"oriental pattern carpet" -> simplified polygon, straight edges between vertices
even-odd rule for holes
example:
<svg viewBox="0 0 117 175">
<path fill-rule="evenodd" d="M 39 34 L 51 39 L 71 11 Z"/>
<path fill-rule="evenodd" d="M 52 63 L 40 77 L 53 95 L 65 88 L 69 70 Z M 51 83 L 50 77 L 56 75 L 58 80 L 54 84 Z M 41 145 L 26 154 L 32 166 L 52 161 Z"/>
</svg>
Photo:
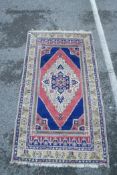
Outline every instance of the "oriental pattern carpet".
<svg viewBox="0 0 117 175">
<path fill-rule="evenodd" d="M 12 158 L 11 162 L 14 163 L 26 164 L 43 166 L 86 167 L 108 166 L 108 156 L 106 130 L 100 86 L 95 57 L 92 35 L 90 32 L 52 32 L 30 31 L 27 37 L 27 46 L 20 92 L 18 110 L 14 138 Z"/>
</svg>

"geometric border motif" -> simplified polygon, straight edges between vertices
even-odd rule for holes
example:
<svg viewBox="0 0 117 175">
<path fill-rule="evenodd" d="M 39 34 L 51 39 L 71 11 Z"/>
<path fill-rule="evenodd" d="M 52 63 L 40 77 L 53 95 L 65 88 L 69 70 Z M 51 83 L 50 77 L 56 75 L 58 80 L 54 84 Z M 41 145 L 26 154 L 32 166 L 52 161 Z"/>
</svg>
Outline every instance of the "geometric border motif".
<svg viewBox="0 0 117 175">
<path fill-rule="evenodd" d="M 11 163 L 27 164 L 31 165 L 46 166 L 59 166 L 84 167 L 88 167 L 109 166 L 108 150 L 107 143 L 106 128 L 103 107 L 99 78 L 95 57 L 94 50 L 92 35 L 90 32 L 58 32 L 60 31 L 53 32 L 29 31 L 27 38 L 27 46 L 22 79 L 19 97 L 18 111 L 16 120 L 16 124 L 14 134 L 13 150 L 12 153 Z M 38 81 L 39 75 L 39 70 L 41 49 L 44 45 L 53 46 L 64 46 L 68 47 L 66 43 L 70 43 L 71 45 L 80 48 L 80 55 L 82 72 L 83 82 L 83 92 L 85 116 L 83 116 L 85 120 L 86 131 L 84 132 L 73 131 L 69 130 L 62 131 L 54 130 L 56 131 L 46 130 L 36 132 L 34 123 L 36 122 L 36 117 L 37 95 L 38 97 L 37 90 L 40 82 Z M 48 127 L 48 123 L 46 119 L 45 121 L 46 127 Z M 87 140 L 83 139 L 87 136 Z"/>
</svg>

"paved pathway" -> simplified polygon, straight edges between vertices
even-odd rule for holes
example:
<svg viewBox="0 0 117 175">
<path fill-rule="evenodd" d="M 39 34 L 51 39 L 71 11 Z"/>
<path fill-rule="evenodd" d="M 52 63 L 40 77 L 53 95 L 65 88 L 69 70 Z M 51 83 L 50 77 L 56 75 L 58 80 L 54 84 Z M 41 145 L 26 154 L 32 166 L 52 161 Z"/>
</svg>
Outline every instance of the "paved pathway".
<svg viewBox="0 0 117 175">
<path fill-rule="evenodd" d="M 89 0 L 43 0 L 30 0 L 26 1 L 22 0 L 18 1 L 14 0 L 10 0 L 4 1 L 1 0 L 0 5 L 0 175 L 68 175 L 116 175 L 117 173 L 117 113 L 115 109 L 115 105 L 107 69 L 104 61 L 104 57 L 102 53 L 100 42 L 97 32 L 92 10 Z M 10 165 L 9 162 L 11 157 L 12 141 L 13 137 L 14 123 L 16 115 L 17 108 L 18 96 L 20 84 L 25 50 L 26 38 L 27 31 L 33 28 L 40 30 L 83 30 L 92 31 L 94 38 L 99 72 L 103 97 L 107 127 L 108 139 L 109 144 L 110 164 L 110 169 L 103 168 L 95 169 L 88 168 L 84 169 L 60 168 L 43 168 L 24 166 Z M 99 13 L 109 48 L 116 75 L 117 75 L 117 33 L 116 35 L 117 27 L 117 4 L 116 0 L 111 1 L 107 0 L 97 0 L 97 6 L 99 10 Z"/>
</svg>

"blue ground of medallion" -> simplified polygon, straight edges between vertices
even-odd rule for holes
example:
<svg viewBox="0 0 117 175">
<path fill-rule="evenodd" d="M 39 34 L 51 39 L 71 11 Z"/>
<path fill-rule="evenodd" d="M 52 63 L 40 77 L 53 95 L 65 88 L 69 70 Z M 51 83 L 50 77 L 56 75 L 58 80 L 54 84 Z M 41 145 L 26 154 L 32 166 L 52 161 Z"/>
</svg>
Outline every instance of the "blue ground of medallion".
<svg viewBox="0 0 117 175">
<path fill-rule="evenodd" d="M 51 50 L 50 54 L 44 54 L 46 55 L 42 56 L 41 61 L 41 66 L 39 67 L 43 67 L 45 64 L 45 62 L 46 64 L 48 60 L 52 58 L 51 57 L 57 52 L 57 50 L 61 49 L 57 47 L 53 47 Z M 80 70 L 80 61 L 79 57 L 75 56 L 76 55 L 71 55 L 69 49 L 67 48 L 61 48 L 65 53 L 73 62 Z"/>
<path fill-rule="evenodd" d="M 60 130 L 56 123 L 54 121 L 52 117 L 48 111 L 45 105 L 41 99 L 39 98 L 38 97 L 38 102 L 37 113 L 43 118 L 47 118 L 48 120 L 48 125 L 51 131 L 52 130 Z M 83 113 L 83 99 L 81 99 L 78 103 L 68 119 L 61 129 L 62 130 L 70 130 L 72 126 L 73 120 L 73 119 L 77 119 L 80 118 L 80 117 Z"/>
</svg>

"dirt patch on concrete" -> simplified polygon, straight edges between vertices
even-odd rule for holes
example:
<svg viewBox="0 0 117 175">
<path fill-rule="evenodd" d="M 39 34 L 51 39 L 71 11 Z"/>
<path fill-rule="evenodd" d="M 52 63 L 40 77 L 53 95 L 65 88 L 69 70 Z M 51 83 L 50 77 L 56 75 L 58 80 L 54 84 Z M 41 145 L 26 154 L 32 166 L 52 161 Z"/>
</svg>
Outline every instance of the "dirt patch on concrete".
<svg viewBox="0 0 117 175">
<path fill-rule="evenodd" d="M 10 15 L 13 19 L 12 23 L 3 23 L 5 24 L 0 23 L 0 29 L 1 37 L 0 46 L 1 50 L 3 48 L 13 47 L 14 48 L 20 47 L 26 42 L 27 32 L 32 29 L 40 29 L 49 24 L 49 27 L 50 25 L 53 30 L 57 29 L 57 27 L 53 20 L 52 20 L 50 15 L 51 15 L 52 12 L 48 9 L 34 10 L 15 10 L 9 9 L 6 11 L 6 15 Z"/>
<path fill-rule="evenodd" d="M 1 63 L 0 66 L 1 64 L 0 73 L 0 80 L 6 84 L 9 84 L 14 83 L 20 80 L 21 78 L 22 69 L 23 65 L 23 60 L 21 60 L 16 62 L 14 61 L 9 61 L 6 63 Z"/>
</svg>

